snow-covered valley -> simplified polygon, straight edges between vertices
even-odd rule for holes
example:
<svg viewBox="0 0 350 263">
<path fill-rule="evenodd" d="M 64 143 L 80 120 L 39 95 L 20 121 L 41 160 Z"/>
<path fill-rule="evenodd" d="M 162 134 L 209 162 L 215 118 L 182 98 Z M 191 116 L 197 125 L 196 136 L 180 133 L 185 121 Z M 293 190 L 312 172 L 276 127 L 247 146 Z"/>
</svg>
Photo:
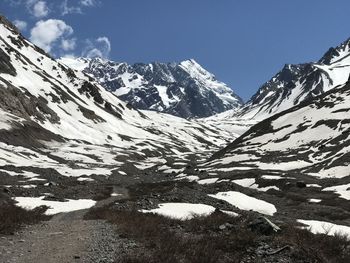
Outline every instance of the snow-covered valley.
<svg viewBox="0 0 350 263">
<path fill-rule="evenodd" d="M 194 60 L 166 64 L 159 63 L 130 65 L 100 59 L 68 58 L 57 60 L 24 38 L 6 18 L 0 18 L 0 205 L 10 203 L 18 207 L 33 210 L 46 206 L 45 214 L 61 220 L 61 214 L 76 215 L 82 220 L 79 210 L 107 209 L 131 213 L 147 218 L 156 215 L 166 218 L 176 234 L 187 227 L 173 225 L 172 220 L 185 222 L 202 218 L 221 218 L 251 227 L 250 223 L 258 221 L 274 233 L 290 225 L 331 236 L 350 234 L 350 160 L 350 84 L 348 80 L 350 72 L 350 41 L 346 41 L 316 63 L 287 66 L 265 85 L 245 104 L 227 85 L 219 81 Z M 218 226 L 222 232 L 234 228 L 231 223 L 224 222 Z M 149 102 L 144 98 L 148 92 L 156 94 Z M 196 100 L 190 100 L 192 94 L 204 108 L 195 105 Z M 290 259 L 293 253 L 289 251 L 285 256 Z"/>
</svg>

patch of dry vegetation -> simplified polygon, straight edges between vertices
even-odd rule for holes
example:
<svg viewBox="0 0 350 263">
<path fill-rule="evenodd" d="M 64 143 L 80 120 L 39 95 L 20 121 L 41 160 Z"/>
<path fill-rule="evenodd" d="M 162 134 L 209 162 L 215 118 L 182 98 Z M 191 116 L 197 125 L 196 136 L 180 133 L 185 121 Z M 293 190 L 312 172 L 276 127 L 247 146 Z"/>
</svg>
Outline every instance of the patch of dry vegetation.
<svg viewBox="0 0 350 263">
<path fill-rule="evenodd" d="M 105 219 L 114 224 L 118 227 L 118 232 L 121 236 L 138 241 L 144 245 L 147 253 L 140 255 L 138 250 L 125 256 L 121 262 L 162 262 L 166 263 L 175 262 L 232 262 L 233 257 L 237 259 L 242 258 L 245 252 L 245 248 L 249 246 L 254 242 L 255 234 L 248 229 L 243 227 L 235 229 L 235 235 L 226 235 L 217 229 L 219 225 L 229 222 L 233 224 L 239 219 L 231 217 L 219 212 L 205 218 L 200 217 L 187 221 L 183 221 L 175 220 L 152 214 L 145 214 L 134 211 L 115 211 L 105 208 L 91 209 L 85 219 Z"/>
<path fill-rule="evenodd" d="M 343 236 L 315 235 L 306 230 L 300 229 L 293 226 L 284 226 L 280 232 L 270 236 L 265 236 L 251 231 L 248 226 L 252 219 L 248 216 L 232 217 L 218 211 L 207 217 L 200 217 L 185 221 L 175 220 L 152 214 L 145 214 L 134 211 L 127 211 L 115 210 L 105 207 L 92 210 L 87 214 L 86 219 L 104 219 L 117 226 L 118 235 L 129 240 L 133 240 L 144 247 L 129 250 L 123 257 L 118 257 L 118 262 L 136 263 L 141 262 L 161 263 L 188 262 L 209 262 L 276 262 L 281 259 L 286 260 L 282 262 L 314 262 L 341 263 L 350 262 L 350 240 Z M 256 255 L 261 243 L 269 245 L 269 252 L 263 255 Z M 229 224 L 229 228 L 222 229 L 218 227 Z M 279 251 L 282 247 L 286 248 Z"/>
<path fill-rule="evenodd" d="M 41 221 L 47 220 L 51 217 L 44 214 L 47 209 L 46 207 L 39 207 L 32 210 L 28 210 L 18 207 L 11 203 L 0 203 L 0 234 L 6 234 L 4 235 L 12 234 L 22 226 L 26 224 L 33 224 L 37 223 Z"/>
<path fill-rule="evenodd" d="M 319 262 L 346 263 L 350 262 L 350 240 L 347 236 L 338 234 L 334 236 L 330 236 L 323 234 L 318 234 L 316 235 L 306 230 L 301 229 L 291 226 L 287 226 L 280 235 L 275 237 L 275 242 L 280 242 L 294 248 L 292 251 L 292 258 L 302 260 L 307 259 L 307 262 Z"/>
</svg>

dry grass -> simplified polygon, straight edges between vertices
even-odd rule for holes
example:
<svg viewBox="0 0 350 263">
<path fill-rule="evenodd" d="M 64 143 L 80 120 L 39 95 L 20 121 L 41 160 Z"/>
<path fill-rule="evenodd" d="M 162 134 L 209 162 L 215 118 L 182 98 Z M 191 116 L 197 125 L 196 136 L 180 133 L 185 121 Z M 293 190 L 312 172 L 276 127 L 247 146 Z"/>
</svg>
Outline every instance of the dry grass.
<svg viewBox="0 0 350 263">
<path fill-rule="evenodd" d="M 4 234 L 6 235 L 11 234 L 25 224 L 34 224 L 44 220 L 47 220 L 51 217 L 44 215 L 47 208 L 39 207 L 33 210 L 26 210 L 22 208 L 18 207 L 13 204 L 9 203 L 5 203 L 0 205 L 0 234 Z"/>
<path fill-rule="evenodd" d="M 105 219 L 118 226 L 118 233 L 127 238 L 138 241 L 144 245 L 147 252 L 140 257 L 139 251 L 129 253 L 117 262 L 152 262 L 156 263 L 191 262 L 196 263 L 209 262 L 236 262 L 231 259 L 237 259 L 237 263 L 244 256 L 246 248 L 250 246 L 254 241 L 256 235 L 246 228 L 240 228 L 236 230 L 234 235 L 228 235 L 218 229 L 219 225 L 229 222 L 236 225 L 237 219 L 226 215 L 222 213 L 215 213 L 205 218 L 196 218 L 186 221 L 175 220 L 152 214 L 143 214 L 136 211 L 114 211 L 103 208 L 91 210 L 85 219 Z"/>
<path fill-rule="evenodd" d="M 245 216 L 239 217 L 231 217 L 218 211 L 207 217 L 200 217 L 185 221 L 179 221 L 152 214 L 145 214 L 134 211 L 113 210 L 106 208 L 91 209 L 85 219 L 104 219 L 116 225 L 120 236 L 129 240 L 134 240 L 144 248 L 129 249 L 125 255 L 117 258 L 118 262 L 137 263 L 141 262 L 160 263 L 189 262 L 193 263 L 230 262 L 240 262 L 248 256 L 254 257 L 251 262 L 264 262 L 265 258 L 257 257 L 254 251 L 262 241 L 269 244 L 270 248 L 279 248 L 285 246 L 289 248 L 279 254 L 265 257 L 272 262 L 276 257 L 281 257 L 288 262 L 314 262 L 341 263 L 350 262 L 350 242 L 346 237 L 340 236 L 314 235 L 306 230 L 298 229 L 292 226 L 285 226 L 281 232 L 271 236 L 264 236 L 251 232 L 247 227 L 250 218 Z M 217 227 L 228 222 L 233 226 L 230 230 L 222 231 Z"/>
<path fill-rule="evenodd" d="M 350 241 L 347 236 L 341 235 L 330 236 L 323 234 L 318 234 L 316 235 L 306 230 L 304 230 L 291 226 L 289 226 L 284 229 L 282 234 L 276 237 L 276 242 L 280 242 L 289 245 L 294 248 L 293 253 L 293 258 L 298 259 L 308 259 L 308 262 L 318 262 L 341 263 L 346 263 L 350 262 Z"/>
</svg>

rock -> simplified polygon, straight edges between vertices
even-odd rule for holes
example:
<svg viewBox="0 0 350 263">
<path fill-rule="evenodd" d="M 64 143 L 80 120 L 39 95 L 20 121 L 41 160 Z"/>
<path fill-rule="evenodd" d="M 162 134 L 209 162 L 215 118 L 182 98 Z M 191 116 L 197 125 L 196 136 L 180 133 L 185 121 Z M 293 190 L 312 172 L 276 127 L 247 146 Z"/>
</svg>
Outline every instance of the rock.
<svg viewBox="0 0 350 263">
<path fill-rule="evenodd" d="M 302 181 L 297 181 L 296 184 L 297 187 L 300 188 L 305 188 L 306 187 L 306 183 Z"/>
<path fill-rule="evenodd" d="M 234 225 L 230 224 L 231 223 L 226 223 L 221 225 L 220 224 L 219 229 L 222 230 L 230 229 L 234 228 Z"/>
<path fill-rule="evenodd" d="M 280 228 L 265 217 L 260 217 L 256 219 L 249 223 L 248 227 L 253 231 L 264 235 L 270 235 L 276 232 L 280 231 Z"/>
<path fill-rule="evenodd" d="M 225 230 L 226 228 L 225 224 L 223 224 L 219 226 L 220 231 L 221 230 Z"/>
<path fill-rule="evenodd" d="M 49 186 L 57 186 L 59 185 L 55 182 L 53 182 L 51 181 L 46 184 Z"/>
</svg>

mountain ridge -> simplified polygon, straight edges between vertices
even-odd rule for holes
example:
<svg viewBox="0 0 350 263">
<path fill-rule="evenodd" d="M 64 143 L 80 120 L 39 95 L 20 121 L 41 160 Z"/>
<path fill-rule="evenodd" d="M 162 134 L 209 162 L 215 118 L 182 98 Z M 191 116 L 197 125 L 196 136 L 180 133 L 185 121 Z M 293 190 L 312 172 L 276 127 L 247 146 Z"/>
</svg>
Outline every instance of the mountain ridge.
<svg viewBox="0 0 350 263">
<path fill-rule="evenodd" d="M 131 104 L 135 108 L 159 111 L 186 118 L 201 117 L 207 117 L 226 110 L 239 107 L 243 104 L 243 100 L 239 97 L 224 83 L 217 80 L 214 75 L 210 73 L 201 66 L 193 59 L 185 60 L 178 63 L 174 62 L 168 63 L 152 62 L 154 63 L 137 63 L 130 65 L 126 63 L 115 62 L 98 58 L 89 59 L 83 58 L 71 59 L 73 58 L 62 58 L 60 61 L 76 69 L 81 70 L 97 79 L 108 90 L 112 91 L 121 99 Z"/>
<path fill-rule="evenodd" d="M 287 64 L 274 76 L 268 81 L 261 86 L 258 90 L 245 104 L 237 113 L 235 117 L 250 118 L 254 118 L 261 120 L 294 106 L 305 100 L 311 99 L 329 90 L 344 84 L 348 80 L 350 73 L 350 38 L 334 48 L 331 48 L 316 62 L 297 64 Z"/>
</svg>

